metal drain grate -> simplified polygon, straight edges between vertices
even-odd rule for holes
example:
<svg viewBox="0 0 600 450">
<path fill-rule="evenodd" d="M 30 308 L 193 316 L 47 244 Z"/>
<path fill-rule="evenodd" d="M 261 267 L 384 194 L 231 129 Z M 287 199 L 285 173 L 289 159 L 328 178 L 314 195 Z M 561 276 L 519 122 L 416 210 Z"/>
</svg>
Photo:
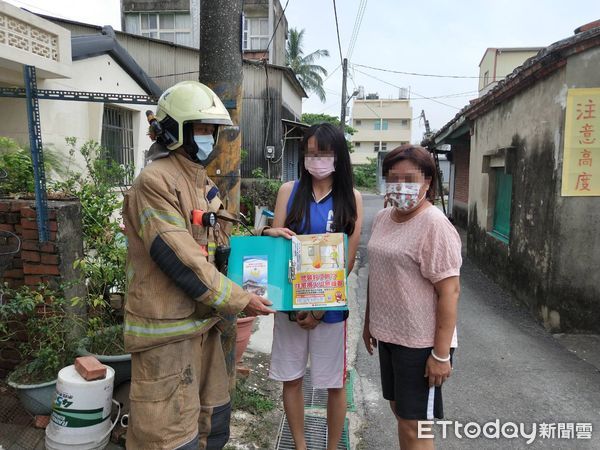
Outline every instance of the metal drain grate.
<svg viewBox="0 0 600 450">
<path fill-rule="evenodd" d="M 307 443 L 307 450 L 322 450 L 327 448 L 327 423 L 325 417 L 307 415 L 305 418 L 305 435 Z M 278 436 L 276 450 L 294 450 L 295 446 L 285 414 L 283 417 Z M 348 434 L 348 418 L 345 422 L 341 440 L 337 448 L 339 450 L 349 450 L 350 446 Z"/>
<path fill-rule="evenodd" d="M 315 389 L 312 385 L 312 381 L 310 371 L 307 370 L 303 380 L 303 391 L 305 406 L 305 408 L 324 409 L 327 407 L 327 389 Z M 356 409 L 354 401 L 353 388 L 355 372 L 352 368 L 347 374 L 346 386 L 347 404 L 347 411 L 355 411 Z"/>
</svg>

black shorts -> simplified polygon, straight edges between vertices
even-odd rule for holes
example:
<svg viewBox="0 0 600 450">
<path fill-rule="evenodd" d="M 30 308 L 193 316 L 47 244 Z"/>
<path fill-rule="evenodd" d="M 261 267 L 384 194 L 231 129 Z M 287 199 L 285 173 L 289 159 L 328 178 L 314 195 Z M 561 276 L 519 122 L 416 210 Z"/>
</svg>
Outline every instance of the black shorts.
<svg viewBox="0 0 600 450">
<path fill-rule="evenodd" d="M 378 343 L 383 397 L 388 400 L 396 402 L 396 413 L 400 418 L 408 420 L 434 420 L 432 418 L 443 419 L 442 387 L 429 388 L 428 378 L 424 378 L 426 362 L 433 348 L 411 348 L 379 341 Z"/>
</svg>

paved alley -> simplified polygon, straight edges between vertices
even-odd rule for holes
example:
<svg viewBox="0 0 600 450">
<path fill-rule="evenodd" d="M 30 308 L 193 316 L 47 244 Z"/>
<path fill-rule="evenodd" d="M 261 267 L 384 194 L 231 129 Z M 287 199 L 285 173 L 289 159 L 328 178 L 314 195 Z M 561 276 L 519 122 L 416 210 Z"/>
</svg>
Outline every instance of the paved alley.
<svg viewBox="0 0 600 450">
<path fill-rule="evenodd" d="M 473 421 L 481 425 L 499 420 L 500 427 L 508 422 L 523 423 L 527 434 L 531 434 L 532 424 L 537 424 L 537 436 L 530 446 L 526 442 L 526 438 L 490 439 L 481 436 L 477 439 L 459 438 L 454 435 L 454 424 L 447 426 L 448 438 L 436 441 L 436 448 L 445 449 L 547 448 L 556 449 L 600 448 L 600 373 L 597 368 L 579 358 L 533 320 L 527 311 L 509 295 L 493 283 L 465 257 L 461 275 L 461 292 L 458 329 L 459 347 L 455 355 L 455 370 L 444 391 L 446 420 L 466 424 Z M 357 445 L 361 449 L 398 449 L 395 421 L 387 403 L 381 396 L 377 356 L 369 356 L 358 338 L 355 365 L 357 373 L 358 408 L 363 420 Z M 382 204 L 382 197 L 364 194 L 365 220 L 361 242 L 357 294 L 362 316 L 365 306 L 368 265 L 366 250 L 372 219 Z M 589 429 L 587 425 L 582 425 L 577 434 L 577 424 L 592 424 L 591 439 L 565 439 L 568 435 L 584 437 Z M 554 438 L 543 437 L 544 430 L 551 434 Z M 512 429 L 506 428 L 507 434 L 512 434 Z M 441 433 L 441 425 L 435 431 Z"/>
</svg>

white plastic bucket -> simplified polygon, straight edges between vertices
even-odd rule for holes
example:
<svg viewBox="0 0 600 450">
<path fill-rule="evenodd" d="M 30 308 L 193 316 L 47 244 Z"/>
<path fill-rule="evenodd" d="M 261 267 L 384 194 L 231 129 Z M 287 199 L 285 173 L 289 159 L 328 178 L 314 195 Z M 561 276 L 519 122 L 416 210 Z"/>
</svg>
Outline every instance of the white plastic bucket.
<svg viewBox="0 0 600 450">
<path fill-rule="evenodd" d="M 59 371 L 56 388 L 56 397 L 50 422 L 46 429 L 45 445 L 48 450 L 100 450 L 106 447 L 112 430 L 118 421 L 119 417 L 111 424 L 110 417 L 113 402 L 119 406 L 119 416 L 120 414 L 120 405 L 112 399 L 114 376 L 114 370 L 107 366 L 107 374 L 105 379 L 92 381 L 87 381 L 78 374 L 74 366 L 70 365 Z"/>
</svg>

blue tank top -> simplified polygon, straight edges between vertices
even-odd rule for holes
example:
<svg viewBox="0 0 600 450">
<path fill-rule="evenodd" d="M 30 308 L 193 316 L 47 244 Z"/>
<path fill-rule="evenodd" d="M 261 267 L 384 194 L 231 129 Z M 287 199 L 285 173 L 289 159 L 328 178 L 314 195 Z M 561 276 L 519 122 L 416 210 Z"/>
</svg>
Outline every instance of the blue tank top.
<svg viewBox="0 0 600 450">
<path fill-rule="evenodd" d="M 310 223 L 308 227 L 308 234 L 318 234 L 332 232 L 333 230 L 334 214 L 333 210 L 334 206 L 332 193 L 331 192 L 317 203 L 313 197 L 310 203 Z M 326 311 L 323 317 L 322 321 L 328 323 L 336 323 L 344 321 L 344 311 Z M 295 181 L 290 197 L 287 204 L 287 214 L 289 214 L 293 200 L 297 192 L 299 185 L 299 181 Z"/>
</svg>

